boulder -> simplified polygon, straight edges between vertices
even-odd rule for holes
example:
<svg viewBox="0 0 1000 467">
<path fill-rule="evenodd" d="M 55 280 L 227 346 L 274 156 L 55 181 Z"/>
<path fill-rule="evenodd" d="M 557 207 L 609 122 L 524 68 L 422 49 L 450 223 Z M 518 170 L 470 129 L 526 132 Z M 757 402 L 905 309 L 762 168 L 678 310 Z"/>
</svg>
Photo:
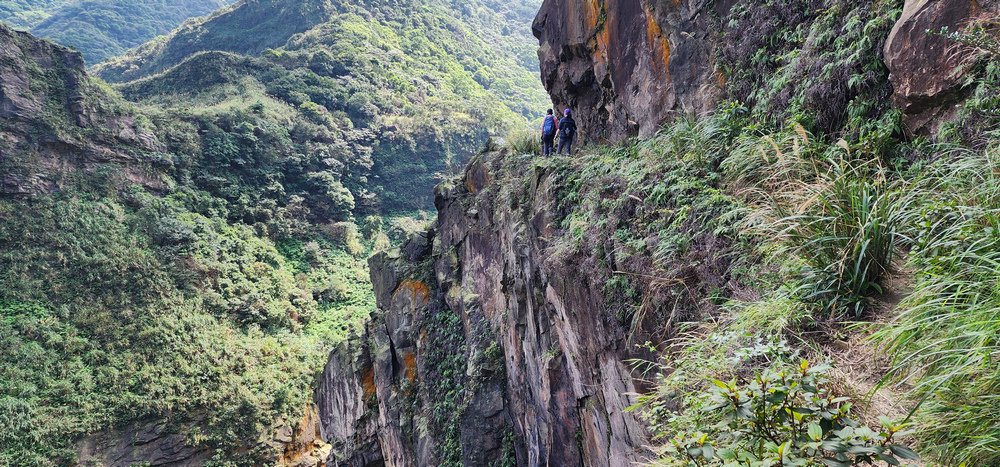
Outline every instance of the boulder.
<svg viewBox="0 0 1000 467">
<path fill-rule="evenodd" d="M 956 113 L 956 106 L 967 96 L 970 89 L 966 84 L 968 74 L 979 57 L 976 51 L 938 33 L 943 28 L 953 31 L 959 31 L 983 15 L 997 13 L 999 1 L 990 0 L 906 0 L 902 15 L 887 39 L 884 51 L 885 62 L 890 71 L 890 78 L 894 91 L 893 102 L 903 114 L 903 123 L 907 132 L 913 135 L 936 136 L 940 123 L 953 119 Z"/>
</svg>

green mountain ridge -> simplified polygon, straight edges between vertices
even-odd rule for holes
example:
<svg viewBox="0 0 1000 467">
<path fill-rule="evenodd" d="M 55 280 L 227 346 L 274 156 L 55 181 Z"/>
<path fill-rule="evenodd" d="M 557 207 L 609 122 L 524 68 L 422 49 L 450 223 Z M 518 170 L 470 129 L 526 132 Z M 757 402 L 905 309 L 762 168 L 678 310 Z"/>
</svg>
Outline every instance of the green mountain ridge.
<svg viewBox="0 0 1000 467">
<path fill-rule="evenodd" d="M 126 0 L 80 0 L 76 1 L 42 1 L 18 2 L 0 7 L 0 21 L 7 21 L 13 26 L 27 29 L 34 34 L 80 50 L 88 63 L 94 64 L 123 53 L 159 35 L 167 33 L 187 19 L 208 14 L 227 4 L 232 0 L 184 0 L 178 1 L 158 0 L 138 2 Z"/>
<path fill-rule="evenodd" d="M 537 116 L 548 103 L 526 58 L 531 47 L 527 27 L 517 30 L 483 26 L 501 24 L 509 19 L 486 4 L 468 4 L 457 10 L 449 2 L 371 4 L 335 3 L 311 0 L 300 3 L 242 1 L 209 17 L 189 23 L 171 35 L 96 68 L 97 73 L 116 82 L 127 98 L 178 114 L 209 120 L 239 120 L 241 115 L 257 115 L 275 126 L 296 122 L 289 136 L 301 155 L 352 159 L 339 182 L 352 193 L 354 206 L 364 213 L 424 209 L 431 206 L 430 194 L 425 188 L 436 184 L 440 174 L 456 170 L 485 143 L 488 136 L 523 126 L 528 116 Z M 296 28 L 278 28 L 265 43 L 246 23 L 268 28 L 271 21 Z M 472 32 L 476 28 L 494 31 L 497 38 L 483 37 Z M 511 21 L 524 19 L 525 11 L 513 10 Z M 231 134 L 233 125 L 223 124 L 226 134 Z"/>
<path fill-rule="evenodd" d="M 185 55 L 156 73 L 111 87 L 86 73 L 79 55 L 0 25 L 0 81 L 6 99 L 0 129 L 0 272 L 0 343 L 6 350 L 0 362 L 0 418 L 10 429 L 0 430 L 0 465 L 114 464 L 124 455 L 138 463 L 161 443 L 180 435 L 186 445 L 172 456 L 236 465 L 272 463 L 289 447 L 280 434 L 308 416 L 313 386 L 331 349 L 358 330 L 374 307 L 365 258 L 423 227 L 418 211 L 431 207 L 431 188 L 444 174 L 461 166 L 493 134 L 520 127 L 547 103 L 526 57 L 532 48 L 527 24 L 496 40 L 471 33 L 469 21 L 507 22 L 506 4 L 436 2 L 422 6 L 404 2 L 341 4 L 251 1 L 239 3 L 181 28 L 223 29 L 216 39 L 251 45 L 240 53 L 210 47 Z M 288 14 L 322 13 L 308 32 L 280 33 L 274 41 L 255 42 L 263 30 L 225 29 L 239 22 L 278 18 Z M 135 429 L 161 433 L 142 448 L 131 446 L 128 433 Z M 252 10 L 254 19 L 230 15 Z M 157 41 L 169 46 L 176 34 Z"/>
</svg>

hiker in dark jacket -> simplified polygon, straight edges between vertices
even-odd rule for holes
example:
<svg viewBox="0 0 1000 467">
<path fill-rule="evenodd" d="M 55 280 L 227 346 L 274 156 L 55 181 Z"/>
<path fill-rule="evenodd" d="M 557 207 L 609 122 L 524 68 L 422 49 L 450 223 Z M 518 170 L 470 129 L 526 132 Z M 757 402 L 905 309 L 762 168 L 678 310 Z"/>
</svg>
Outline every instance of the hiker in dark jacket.
<svg viewBox="0 0 1000 467">
<path fill-rule="evenodd" d="M 542 129 L 543 152 L 545 156 L 550 156 L 554 151 L 554 140 L 558 130 L 558 123 L 555 117 L 552 109 L 548 109 L 547 114 L 543 120 Z"/>
<path fill-rule="evenodd" d="M 560 137 L 558 149 L 558 154 L 561 156 L 565 147 L 568 156 L 572 154 L 572 146 L 576 136 L 577 128 L 575 121 L 572 117 L 572 113 L 570 109 L 566 109 L 564 114 L 565 116 L 559 121 L 558 128 Z"/>
</svg>

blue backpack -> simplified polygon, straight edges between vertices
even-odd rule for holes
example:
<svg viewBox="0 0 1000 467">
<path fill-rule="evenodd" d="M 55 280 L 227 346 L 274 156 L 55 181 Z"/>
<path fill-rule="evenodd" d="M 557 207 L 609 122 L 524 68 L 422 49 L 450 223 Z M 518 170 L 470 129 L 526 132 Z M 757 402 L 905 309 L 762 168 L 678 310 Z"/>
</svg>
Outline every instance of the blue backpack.
<svg viewBox="0 0 1000 467">
<path fill-rule="evenodd" d="M 556 122 L 554 116 L 550 115 L 545 117 L 543 128 L 543 132 L 545 136 L 553 136 L 556 132 Z"/>
</svg>

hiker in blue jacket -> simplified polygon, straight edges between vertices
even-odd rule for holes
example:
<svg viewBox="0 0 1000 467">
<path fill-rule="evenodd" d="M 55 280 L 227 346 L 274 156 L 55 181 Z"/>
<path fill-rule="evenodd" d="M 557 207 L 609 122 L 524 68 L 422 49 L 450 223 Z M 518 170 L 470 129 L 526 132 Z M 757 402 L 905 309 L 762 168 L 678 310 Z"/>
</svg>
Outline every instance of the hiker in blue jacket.
<svg viewBox="0 0 1000 467">
<path fill-rule="evenodd" d="M 543 121 L 542 128 L 542 132 L 543 150 L 544 156 L 550 156 L 554 151 L 554 140 L 558 130 L 558 123 L 554 116 L 554 112 L 552 109 L 548 109 L 547 114 Z"/>
<path fill-rule="evenodd" d="M 577 126 L 574 119 L 573 120 L 571 110 L 567 108 L 564 113 L 564 118 L 562 118 L 558 124 L 558 128 L 560 139 L 558 149 L 558 154 L 562 155 L 564 147 L 566 150 L 568 155 L 572 155 L 572 147 L 577 131 Z"/>
</svg>

